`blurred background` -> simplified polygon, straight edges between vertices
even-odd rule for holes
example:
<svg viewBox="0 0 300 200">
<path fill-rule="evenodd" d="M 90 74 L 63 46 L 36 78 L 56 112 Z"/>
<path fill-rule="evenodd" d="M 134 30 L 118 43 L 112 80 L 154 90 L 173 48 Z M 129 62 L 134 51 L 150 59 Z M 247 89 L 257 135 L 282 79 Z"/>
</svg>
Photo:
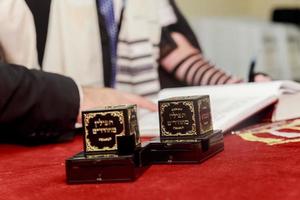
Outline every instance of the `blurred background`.
<svg viewBox="0 0 300 200">
<path fill-rule="evenodd" d="M 300 81 L 300 0 L 253 0 L 249 1 L 233 0 L 175 0 L 192 26 L 201 44 L 204 53 L 211 61 L 227 71 L 238 75 L 246 79 L 248 75 L 249 67 L 252 60 L 256 61 L 256 71 L 266 72 L 276 79 L 290 79 Z"/>
</svg>

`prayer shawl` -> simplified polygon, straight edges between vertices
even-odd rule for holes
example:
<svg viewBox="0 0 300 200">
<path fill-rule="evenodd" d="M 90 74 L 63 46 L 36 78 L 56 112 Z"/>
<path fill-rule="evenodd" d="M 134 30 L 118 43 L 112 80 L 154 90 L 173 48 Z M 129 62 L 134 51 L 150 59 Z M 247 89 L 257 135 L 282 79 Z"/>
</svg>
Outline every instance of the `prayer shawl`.
<svg viewBox="0 0 300 200">
<path fill-rule="evenodd" d="M 102 57 L 97 10 L 95 0 L 52 0 L 50 9 L 48 31 L 43 62 L 43 70 L 57 73 L 69 76 L 75 80 L 78 83 L 82 85 L 95 85 L 103 86 L 103 80 Z"/>
<path fill-rule="evenodd" d="M 47 39 L 44 56 L 43 65 L 44 70 L 58 73 L 70 76 L 82 85 L 98 85 L 103 86 L 103 69 L 101 43 L 97 13 L 96 0 L 52 0 L 50 13 Z M 123 13 L 117 49 L 117 63 L 116 88 L 125 91 L 142 95 L 155 94 L 160 90 L 157 70 L 159 54 L 159 45 L 162 27 L 176 22 L 176 18 L 170 5 L 168 0 L 127 0 Z M 120 19 L 120 14 L 122 7 L 122 0 L 115 0 L 115 11 L 116 19 Z"/>
<path fill-rule="evenodd" d="M 29 9 L 24 1 L 16 0 L 0 0 L 0 60 L 7 63 L 23 65 L 27 66 L 29 68 L 39 68 L 37 57 L 36 40 L 36 35 L 33 17 Z"/>
<path fill-rule="evenodd" d="M 158 73 L 159 46 L 162 27 L 176 22 L 176 18 L 167 0 L 128 0 L 124 10 L 123 19 L 119 35 L 119 39 L 117 51 L 117 67 L 116 88 L 136 94 L 149 96 L 157 94 L 160 88 Z"/>
</svg>

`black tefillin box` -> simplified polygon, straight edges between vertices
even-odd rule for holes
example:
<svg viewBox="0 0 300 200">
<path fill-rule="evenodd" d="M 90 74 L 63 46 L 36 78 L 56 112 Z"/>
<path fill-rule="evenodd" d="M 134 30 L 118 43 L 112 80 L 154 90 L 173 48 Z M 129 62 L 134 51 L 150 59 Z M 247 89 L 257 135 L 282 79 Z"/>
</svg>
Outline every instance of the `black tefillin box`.
<svg viewBox="0 0 300 200">
<path fill-rule="evenodd" d="M 84 150 L 86 154 L 112 153 L 127 154 L 133 151 L 136 146 L 140 145 L 140 139 L 138 123 L 137 118 L 137 109 L 135 105 L 122 105 L 118 106 L 109 106 L 104 109 L 95 111 L 86 111 L 82 112 L 82 116 L 84 133 Z"/>
<path fill-rule="evenodd" d="M 159 101 L 160 137 L 152 139 L 150 142 L 150 159 L 152 163 L 198 163 L 203 161 L 216 154 L 224 149 L 223 135 L 221 130 L 213 130 L 209 95 L 202 95 L 200 96 L 194 96 L 176 97 L 165 99 Z"/>
<path fill-rule="evenodd" d="M 142 145 L 140 139 L 137 117 L 137 110 L 136 105 L 122 105 L 118 106 L 110 106 L 103 109 L 82 112 L 82 116 L 84 133 L 84 151 L 79 153 L 72 157 L 66 160 L 66 165 L 67 183 L 82 183 L 126 181 L 131 181 L 136 179 L 150 163 L 148 154 L 149 150 L 147 145 Z"/>
<path fill-rule="evenodd" d="M 205 135 L 211 134 L 213 130 L 211 113 L 210 104 L 210 100 L 208 95 L 204 95 L 200 96 L 194 96 L 174 97 L 162 100 L 159 101 L 159 110 L 160 132 L 160 138 L 171 138 L 194 137 L 199 137 Z"/>
</svg>

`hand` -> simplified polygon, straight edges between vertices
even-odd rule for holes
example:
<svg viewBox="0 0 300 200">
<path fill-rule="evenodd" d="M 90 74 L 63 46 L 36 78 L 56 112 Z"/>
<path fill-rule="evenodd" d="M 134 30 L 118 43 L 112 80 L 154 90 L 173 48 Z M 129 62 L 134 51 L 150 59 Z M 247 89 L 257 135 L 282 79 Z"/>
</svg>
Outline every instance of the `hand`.
<svg viewBox="0 0 300 200">
<path fill-rule="evenodd" d="M 272 81 L 271 77 L 263 73 L 257 73 L 254 78 L 254 82 L 267 82 Z"/>
<path fill-rule="evenodd" d="M 115 89 L 108 88 L 88 87 L 84 87 L 83 90 L 83 101 L 81 104 L 80 111 L 85 110 L 102 107 L 109 105 L 133 104 L 137 104 L 138 107 L 144 108 L 148 110 L 153 112 L 158 110 L 157 105 L 149 100 L 143 97 L 123 92 L 119 91 Z M 80 122 L 81 120 L 81 113 L 79 113 L 78 120 L 76 121 Z"/>
</svg>

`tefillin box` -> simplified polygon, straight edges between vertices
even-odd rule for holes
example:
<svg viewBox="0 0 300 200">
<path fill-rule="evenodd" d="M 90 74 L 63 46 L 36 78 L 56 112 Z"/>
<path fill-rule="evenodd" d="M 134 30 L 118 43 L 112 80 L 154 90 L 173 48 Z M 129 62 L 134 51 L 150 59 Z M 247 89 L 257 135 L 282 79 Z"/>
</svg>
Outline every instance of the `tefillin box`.
<svg viewBox="0 0 300 200">
<path fill-rule="evenodd" d="M 140 139 L 138 123 L 137 118 L 137 110 L 136 105 L 121 105 L 119 106 L 111 106 L 101 109 L 94 111 L 86 111 L 82 112 L 82 116 L 84 132 L 84 150 L 86 154 L 113 153 L 126 154 L 132 152 L 140 143 Z"/>
<path fill-rule="evenodd" d="M 133 181 L 143 174 L 150 165 L 149 146 L 142 144 L 140 147 L 136 148 L 134 152 L 131 154 L 122 155 L 110 153 L 95 154 L 87 155 L 83 152 L 81 152 L 65 160 L 66 172 L 66 180 L 69 184 L 92 183 L 119 182 L 129 181 Z"/>
<path fill-rule="evenodd" d="M 198 163 L 203 161 L 216 154 L 224 149 L 223 135 L 221 130 L 213 130 L 211 111 L 210 106 L 210 100 L 208 95 L 202 95 L 200 96 L 192 96 L 176 97 L 165 99 L 159 101 L 160 138 L 153 138 L 150 142 L 150 158 L 152 163 Z"/>
<path fill-rule="evenodd" d="M 96 183 L 107 182 L 132 181 L 136 179 L 150 163 L 148 153 L 149 152 L 148 145 L 141 145 L 137 117 L 137 109 L 136 105 L 121 105 L 119 106 L 111 106 L 96 110 L 82 112 L 83 127 L 84 135 L 84 151 L 79 153 L 72 157 L 66 160 L 66 165 L 67 183 Z"/>
<path fill-rule="evenodd" d="M 195 137 L 200 137 L 212 133 L 213 130 L 211 113 L 209 95 L 203 95 L 201 96 L 195 96 L 175 97 L 162 100 L 159 101 L 159 110 L 160 132 L 160 137 L 162 138 Z"/>
<path fill-rule="evenodd" d="M 200 138 L 198 137 L 193 138 L 173 139 L 163 139 L 158 137 L 154 138 L 150 141 L 150 153 L 149 151 L 150 159 L 152 164 L 165 164 L 196 163 L 200 163 L 220 152 L 224 149 L 223 135 L 221 130 L 215 130 L 210 134 Z"/>
</svg>

